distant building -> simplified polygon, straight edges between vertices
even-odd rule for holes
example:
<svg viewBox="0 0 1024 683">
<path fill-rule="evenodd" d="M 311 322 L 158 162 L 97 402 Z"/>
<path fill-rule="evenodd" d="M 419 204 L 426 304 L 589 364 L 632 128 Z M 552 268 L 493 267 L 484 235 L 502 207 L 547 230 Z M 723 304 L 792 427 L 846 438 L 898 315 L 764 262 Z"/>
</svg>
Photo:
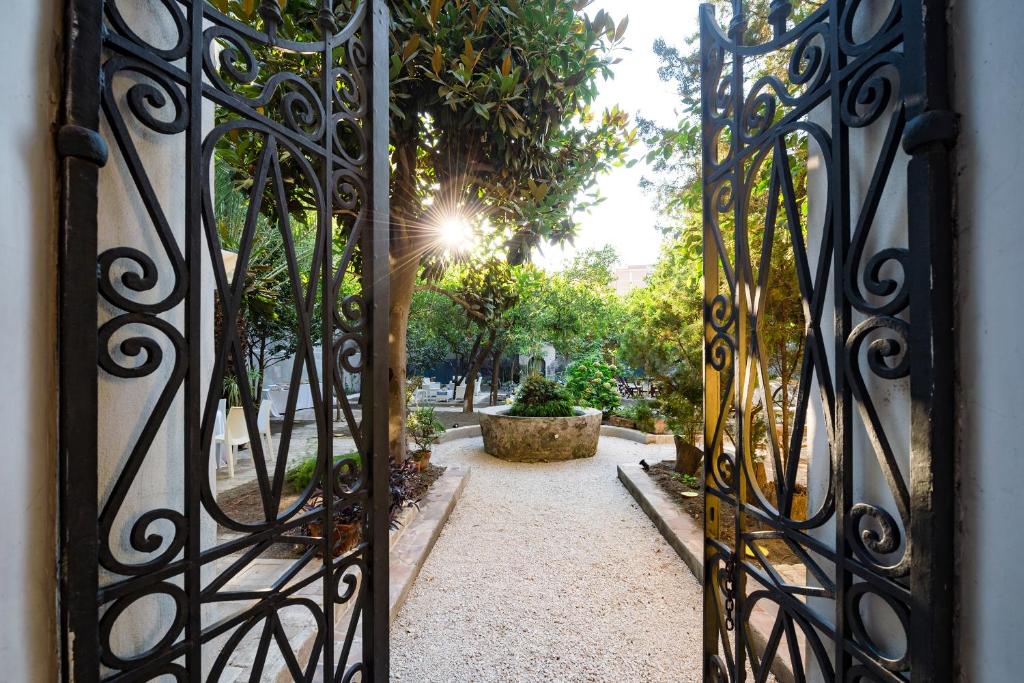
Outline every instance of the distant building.
<svg viewBox="0 0 1024 683">
<path fill-rule="evenodd" d="M 643 286 L 648 275 L 653 272 L 653 265 L 633 265 L 615 270 L 615 279 L 614 286 L 616 291 L 620 296 L 624 296 L 634 289 Z"/>
</svg>

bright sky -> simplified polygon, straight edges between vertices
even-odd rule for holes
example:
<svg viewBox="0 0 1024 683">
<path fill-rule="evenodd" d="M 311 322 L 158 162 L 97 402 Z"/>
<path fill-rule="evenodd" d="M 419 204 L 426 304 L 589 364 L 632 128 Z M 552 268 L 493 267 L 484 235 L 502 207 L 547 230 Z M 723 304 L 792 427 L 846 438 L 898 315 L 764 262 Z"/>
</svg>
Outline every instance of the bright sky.
<svg viewBox="0 0 1024 683">
<path fill-rule="evenodd" d="M 676 120 L 677 97 L 674 85 L 660 80 L 657 73 L 658 60 L 653 51 L 653 42 L 660 37 L 675 45 L 682 46 L 684 40 L 696 32 L 699 0 L 596 0 L 586 11 L 591 17 L 604 8 L 617 22 L 628 14 L 629 24 L 623 45 L 630 50 L 619 53 L 623 61 L 615 66 L 615 79 L 604 83 L 598 105 L 601 110 L 617 104 L 632 115 L 640 114 L 668 126 Z M 652 198 L 638 186 L 647 169 L 643 159 L 646 150 L 639 144 L 632 154 L 641 160 L 631 169 L 624 168 L 614 169 L 599 181 L 600 192 L 607 199 L 588 215 L 580 217 L 581 229 L 575 244 L 562 249 L 546 246 L 535 261 L 550 270 L 557 270 L 579 250 L 611 244 L 618 250 L 623 265 L 653 264 L 658 256 L 661 234 L 656 230 L 657 217 L 652 205 Z"/>
</svg>

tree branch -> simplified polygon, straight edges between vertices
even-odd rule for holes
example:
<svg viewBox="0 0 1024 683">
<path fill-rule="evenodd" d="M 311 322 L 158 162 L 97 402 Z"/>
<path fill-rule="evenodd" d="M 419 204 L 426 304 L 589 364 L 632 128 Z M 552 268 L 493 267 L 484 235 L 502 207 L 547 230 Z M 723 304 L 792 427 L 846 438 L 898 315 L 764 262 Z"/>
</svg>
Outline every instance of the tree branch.
<svg viewBox="0 0 1024 683">
<path fill-rule="evenodd" d="M 430 283 L 426 283 L 415 287 L 414 291 L 418 292 L 423 291 L 430 291 L 445 296 L 458 305 L 465 309 L 468 314 L 482 321 L 486 322 L 487 318 L 478 311 L 474 310 L 470 303 L 461 297 L 438 286 Z"/>
</svg>

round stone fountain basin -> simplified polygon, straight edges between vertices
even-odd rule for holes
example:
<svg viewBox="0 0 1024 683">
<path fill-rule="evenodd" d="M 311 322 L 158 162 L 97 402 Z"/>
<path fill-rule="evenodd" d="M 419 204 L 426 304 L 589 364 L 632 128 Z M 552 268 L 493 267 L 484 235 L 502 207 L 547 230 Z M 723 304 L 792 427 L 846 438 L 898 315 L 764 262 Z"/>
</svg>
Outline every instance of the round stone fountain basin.
<svg viewBox="0 0 1024 683">
<path fill-rule="evenodd" d="M 576 407 L 576 415 L 568 417 L 515 417 L 508 415 L 509 406 L 495 406 L 480 410 L 480 425 L 486 452 L 495 457 L 512 462 L 541 462 L 562 461 L 592 457 L 596 454 L 602 419 L 601 410 Z"/>
</svg>

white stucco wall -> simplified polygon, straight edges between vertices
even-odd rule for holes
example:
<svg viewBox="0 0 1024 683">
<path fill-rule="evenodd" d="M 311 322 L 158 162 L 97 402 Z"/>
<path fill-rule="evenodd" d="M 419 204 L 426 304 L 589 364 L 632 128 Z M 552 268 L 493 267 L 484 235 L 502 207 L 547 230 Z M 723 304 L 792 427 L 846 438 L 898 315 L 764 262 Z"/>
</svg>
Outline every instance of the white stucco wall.
<svg viewBox="0 0 1024 683">
<path fill-rule="evenodd" d="M 59 41 L 62 3 L 57 0 L 4 3 L 0 34 L 0 72 L 4 86 L 3 106 L 0 110 L 0 148 L 5 152 L 0 168 L 0 205 L 4 208 L 0 231 L 0 318 L 5 324 L 0 360 L 3 399 L 0 403 L 0 432 L 4 440 L 0 454 L 0 480 L 5 485 L 0 500 L 0 543 L 3 559 L 0 569 L 0 679 L 11 681 L 51 681 L 57 678 L 55 535 L 56 503 L 56 282 L 57 172 L 51 129 L 59 90 Z"/>
<path fill-rule="evenodd" d="M 960 474 L 959 575 L 959 646 L 960 681 L 1013 681 L 1021 679 L 1020 646 L 1024 637 L 1024 601 L 1020 594 L 1021 561 L 1024 557 L 1024 506 L 1021 501 L 1024 470 L 1024 316 L 1019 281 L 1024 268 L 1024 135 L 1021 117 L 1024 107 L 1024 54 L 1019 37 L 1024 24 L 1024 5 L 1018 0 L 954 1 L 951 18 L 955 60 L 955 109 L 962 115 L 957 155 L 959 181 L 957 198 L 958 238 L 958 465 Z"/>
</svg>

